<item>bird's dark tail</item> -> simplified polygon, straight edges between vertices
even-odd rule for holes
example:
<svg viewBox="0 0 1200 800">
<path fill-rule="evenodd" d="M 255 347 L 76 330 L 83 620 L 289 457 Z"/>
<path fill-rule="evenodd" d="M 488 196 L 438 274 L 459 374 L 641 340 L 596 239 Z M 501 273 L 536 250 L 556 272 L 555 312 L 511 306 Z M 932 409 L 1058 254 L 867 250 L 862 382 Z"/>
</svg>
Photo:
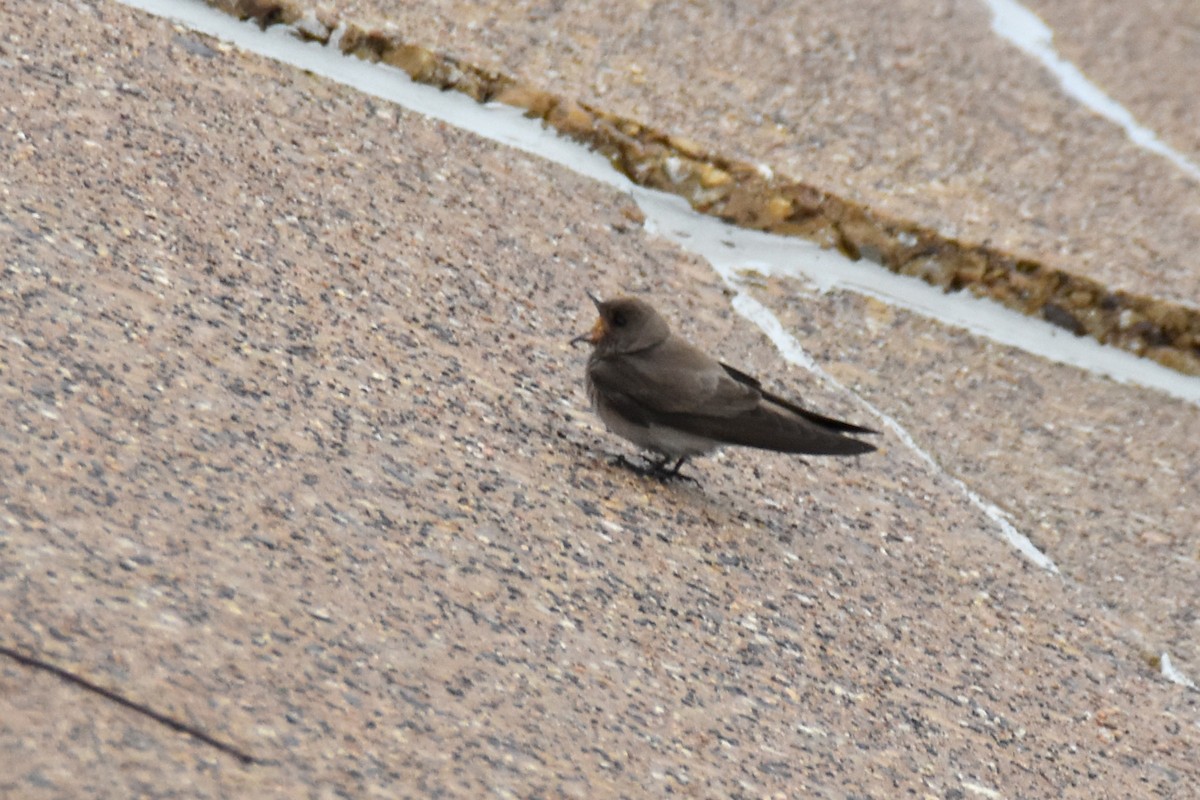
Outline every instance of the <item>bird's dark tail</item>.
<svg viewBox="0 0 1200 800">
<path fill-rule="evenodd" d="M 671 414 L 657 415 L 657 421 L 692 434 L 727 444 L 798 454 L 844 456 L 863 454 L 877 449 L 873 444 L 847 436 L 837 430 L 813 420 L 804 415 L 762 404 L 752 410 L 732 416 L 711 416 L 687 414 Z"/>
<path fill-rule="evenodd" d="M 855 434 L 879 434 L 876 430 L 822 415 L 804 408 L 795 403 L 785 399 L 764 389 L 760 381 L 753 377 L 722 362 L 721 366 L 729 376 L 741 383 L 757 390 L 766 401 L 789 411 L 817 425 L 830 431 Z"/>
</svg>

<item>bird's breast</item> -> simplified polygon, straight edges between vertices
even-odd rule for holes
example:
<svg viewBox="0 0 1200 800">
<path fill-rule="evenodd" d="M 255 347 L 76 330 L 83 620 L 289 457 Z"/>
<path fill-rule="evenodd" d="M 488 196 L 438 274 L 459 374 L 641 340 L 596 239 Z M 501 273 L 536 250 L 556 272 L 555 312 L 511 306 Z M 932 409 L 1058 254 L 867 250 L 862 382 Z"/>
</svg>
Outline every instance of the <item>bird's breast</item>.
<svg viewBox="0 0 1200 800">
<path fill-rule="evenodd" d="M 720 442 L 683 431 L 668 425 L 652 422 L 643 423 L 628 418 L 604 398 L 603 393 L 589 385 L 589 391 L 595 411 L 609 430 L 640 448 L 673 458 L 696 456 L 708 453 L 720 446 Z"/>
</svg>

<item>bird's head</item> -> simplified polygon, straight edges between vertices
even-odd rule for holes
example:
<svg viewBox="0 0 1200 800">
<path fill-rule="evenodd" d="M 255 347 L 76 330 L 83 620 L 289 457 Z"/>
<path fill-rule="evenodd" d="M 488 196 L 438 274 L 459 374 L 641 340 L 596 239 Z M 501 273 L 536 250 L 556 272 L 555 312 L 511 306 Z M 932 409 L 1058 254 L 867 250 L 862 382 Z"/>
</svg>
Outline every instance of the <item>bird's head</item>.
<svg viewBox="0 0 1200 800">
<path fill-rule="evenodd" d="M 670 334 L 669 326 L 653 307 L 640 299 L 625 296 L 603 301 L 588 293 L 589 297 L 596 306 L 599 316 L 590 331 L 574 338 L 571 343 L 588 342 L 599 351 L 605 353 L 631 353 L 640 351 L 656 345 L 667 339 Z"/>
</svg>

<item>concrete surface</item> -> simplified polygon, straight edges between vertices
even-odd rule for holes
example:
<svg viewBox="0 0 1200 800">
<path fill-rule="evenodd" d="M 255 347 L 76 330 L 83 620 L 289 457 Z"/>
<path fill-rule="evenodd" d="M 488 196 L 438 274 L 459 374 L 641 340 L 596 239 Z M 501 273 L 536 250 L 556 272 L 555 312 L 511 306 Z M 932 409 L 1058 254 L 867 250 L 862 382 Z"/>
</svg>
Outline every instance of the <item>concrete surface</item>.
<svg viewBox="0 0 1200 800">
<path fill-rule="evenodd" d="M 834 364 L 858 362 L 846 376 L 862 398 L 891 415 L 947 469 L 1010 513 L 1015 524 L 1072 579 L 1087 585 L 1102 606 L 1115 612 L 1128 627 L 1129 643 L 1150 661 L 1165 648 L 1194 672 L 1200 671 L 1200 619 L 1197 610 L 1200 564 L 1195 496 L 1200 486 L 1200 466 L 1189 443 L 1200 440 L 1200 410 L 1195 405 L 1036 358 L 959 330 L 949 330 L 869 299 L 847 296 L 838 306 L 817 302 L 795 283 L 770 282 L 754 292 L 809 347 Z"/>
<path fill-rule="evenodd" d="M 687 336 L 827 412 L 872 423 L 859 401 L 786 364 L 760 332 L 734 314 L 708 267 L 642 232 L 628 198 L 546 164 L 107 2 L 8 7 L 0 86 L 7 169 L 0 173 L 0 222 L 5 274 L 0 295 L 0 634 L 4 642 L 194 725 L 260 758 L 250 766 L 46 673 L 0 662 L 0 794 L 23 797 L 788 796 L 1186 797 L 1199 792 L 1200 695 L 1162 679 L 1152 658 L 1165 647 L 1195 675 L 1196 528 L 1185 512 L 1200 477 L 1182 442 L 1196 440 L 1200 409 L 1042 363 L 847 295 L 807 297 L 776 281 L 753 288 L 836 378 L 905 425 L 948 472 L 931 468 L 891 433 L 879 454 L 843 462 L 734 451 L 693 466 L 701 485 L 658 485 L 609 464 L 625 448 L 588 413 L 581 385 L 584 354 L 566 342 L 592 321 L 582 290 L 647 292 Z M 1058 578 L 1018 558 L 949 475 L 1004 506 L 1064 570 Z"/>
<path fill-rule="evenodd" d="M 418 4 L 357 0 L 317 4 L 303 0 L 212 0 L 213 4 L 268 21 L 308 20 L 306 29 L 325 39 L 335 25 L 351 26 L 339 44 L 348 51 L 400 65 L 419 79 L 527 107 L 562 129 L 613 154 L 638 181 L 679 191 L 705 210 L 747 225 L 808 236 L 944 286 L 967 286 L 1020 310 L 1200 375 L 1200 280 L 1192 257 L 1200 246 L 1198 180 L 1129 141 L 1123 131 L 1066 96 L 1051 74 L 991 30 L 991 14 L 982 2 L 808 2 L 543 4 L 444 0 Z M 1167 77 L 1187 74 L 1186 44 L 1160 50 L 1144 47 L 1134 83 L 1166 99 L 1149 122 L 1191 103 L 1190 82 Z M 1062 16 L 1099 18 L 1124 32 L 1119 42 L 1162 38 L 1168 21 L 1127 4 L 1100 12 L 1101 3 L 1077 2 Z"/>
<path fill-rule="evenodd" d="M 1185 0 L 1149 0 L 1135 6 L 1082 0 L 1029 0 L 1025 3 L 1053 29 L 1056 49 L 1152 129 L 1195 162 L 1200 162 L 1200 86 L 1187 76 L 1200 74 L 1200 47 L 1196 47 L 1200 29 L 1200 6 Z"/>
</svg>

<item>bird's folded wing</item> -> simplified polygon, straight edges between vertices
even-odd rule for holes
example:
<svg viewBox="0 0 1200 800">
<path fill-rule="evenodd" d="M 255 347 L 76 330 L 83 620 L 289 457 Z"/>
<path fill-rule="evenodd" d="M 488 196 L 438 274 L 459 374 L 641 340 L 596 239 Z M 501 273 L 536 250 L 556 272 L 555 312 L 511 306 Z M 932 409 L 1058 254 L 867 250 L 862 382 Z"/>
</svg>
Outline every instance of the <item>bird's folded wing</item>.
<svg viewBox="0 0 1200 800">
<path fill-rule="evenodd" d="M 729 444 L 767 449 L 782 452 L 818 455 L 851 455 L 869 452 L 877 449 L 872 444 L 846 436 L 786 411 L 778 411 L 766 405 L 761 405 L 754 409 L 731 417 L 714 417 L 686 414 L 662 414 L 656 422 L 703 437 Z"/>
<path fill-rule="evenodd" d="M 821 426 L 786 411 L 777 411 L 766 404 L 732 415 L 717 416 L 685 412 L 664 412 L 647 407 L 623 392 L 605 393 L 605 401 L 610 408 L 636 425 L 665 427 L 726 444 L 759 448 L 791 453 L 818 455 L 854 455 L 876 450 L 875 446 Z"/>
<path fill-rule="evenodd" d="M 641 358 L 629 354 L 613 359 L 599 359 L 589 365 L 589 377 L 612 409 L 635 424 L 664 426 L 728 444 L 815 455 L 849 455 L 874 451 L 874 446 L 842 434 L 866 430 L 806 411 L 785 401 L 778 402 L 753 385 L 735 379 L 719 363 L 683 352 L 672 358 Z"/>
<path fill-rule="evenodd" d="M 648 411 L 659 413 L 697 413 L 712 416 L 733 416 L 755 408 L 759 403 L 762 394 L 755 388 L 736 381 L 723 370 L 719 363 L 684 343 L 669 342 L 645 354 L 626 354 L 613 358 L 601 358 L 589 364 L 589 376 L 598 389 L 607 395 L 622 394 Z"/>
<path fill-rule="evenodd" d="M 740 383 L 757 389 L 765 400 L 790 411 L 826 429 L 847 433 L 862 434 L 877 434 L 878 431 L 819 414 L 763 389 L 760 381 L 745 373 L 722 362 L 721 366 L 728 375 Z"/>
</svg>

